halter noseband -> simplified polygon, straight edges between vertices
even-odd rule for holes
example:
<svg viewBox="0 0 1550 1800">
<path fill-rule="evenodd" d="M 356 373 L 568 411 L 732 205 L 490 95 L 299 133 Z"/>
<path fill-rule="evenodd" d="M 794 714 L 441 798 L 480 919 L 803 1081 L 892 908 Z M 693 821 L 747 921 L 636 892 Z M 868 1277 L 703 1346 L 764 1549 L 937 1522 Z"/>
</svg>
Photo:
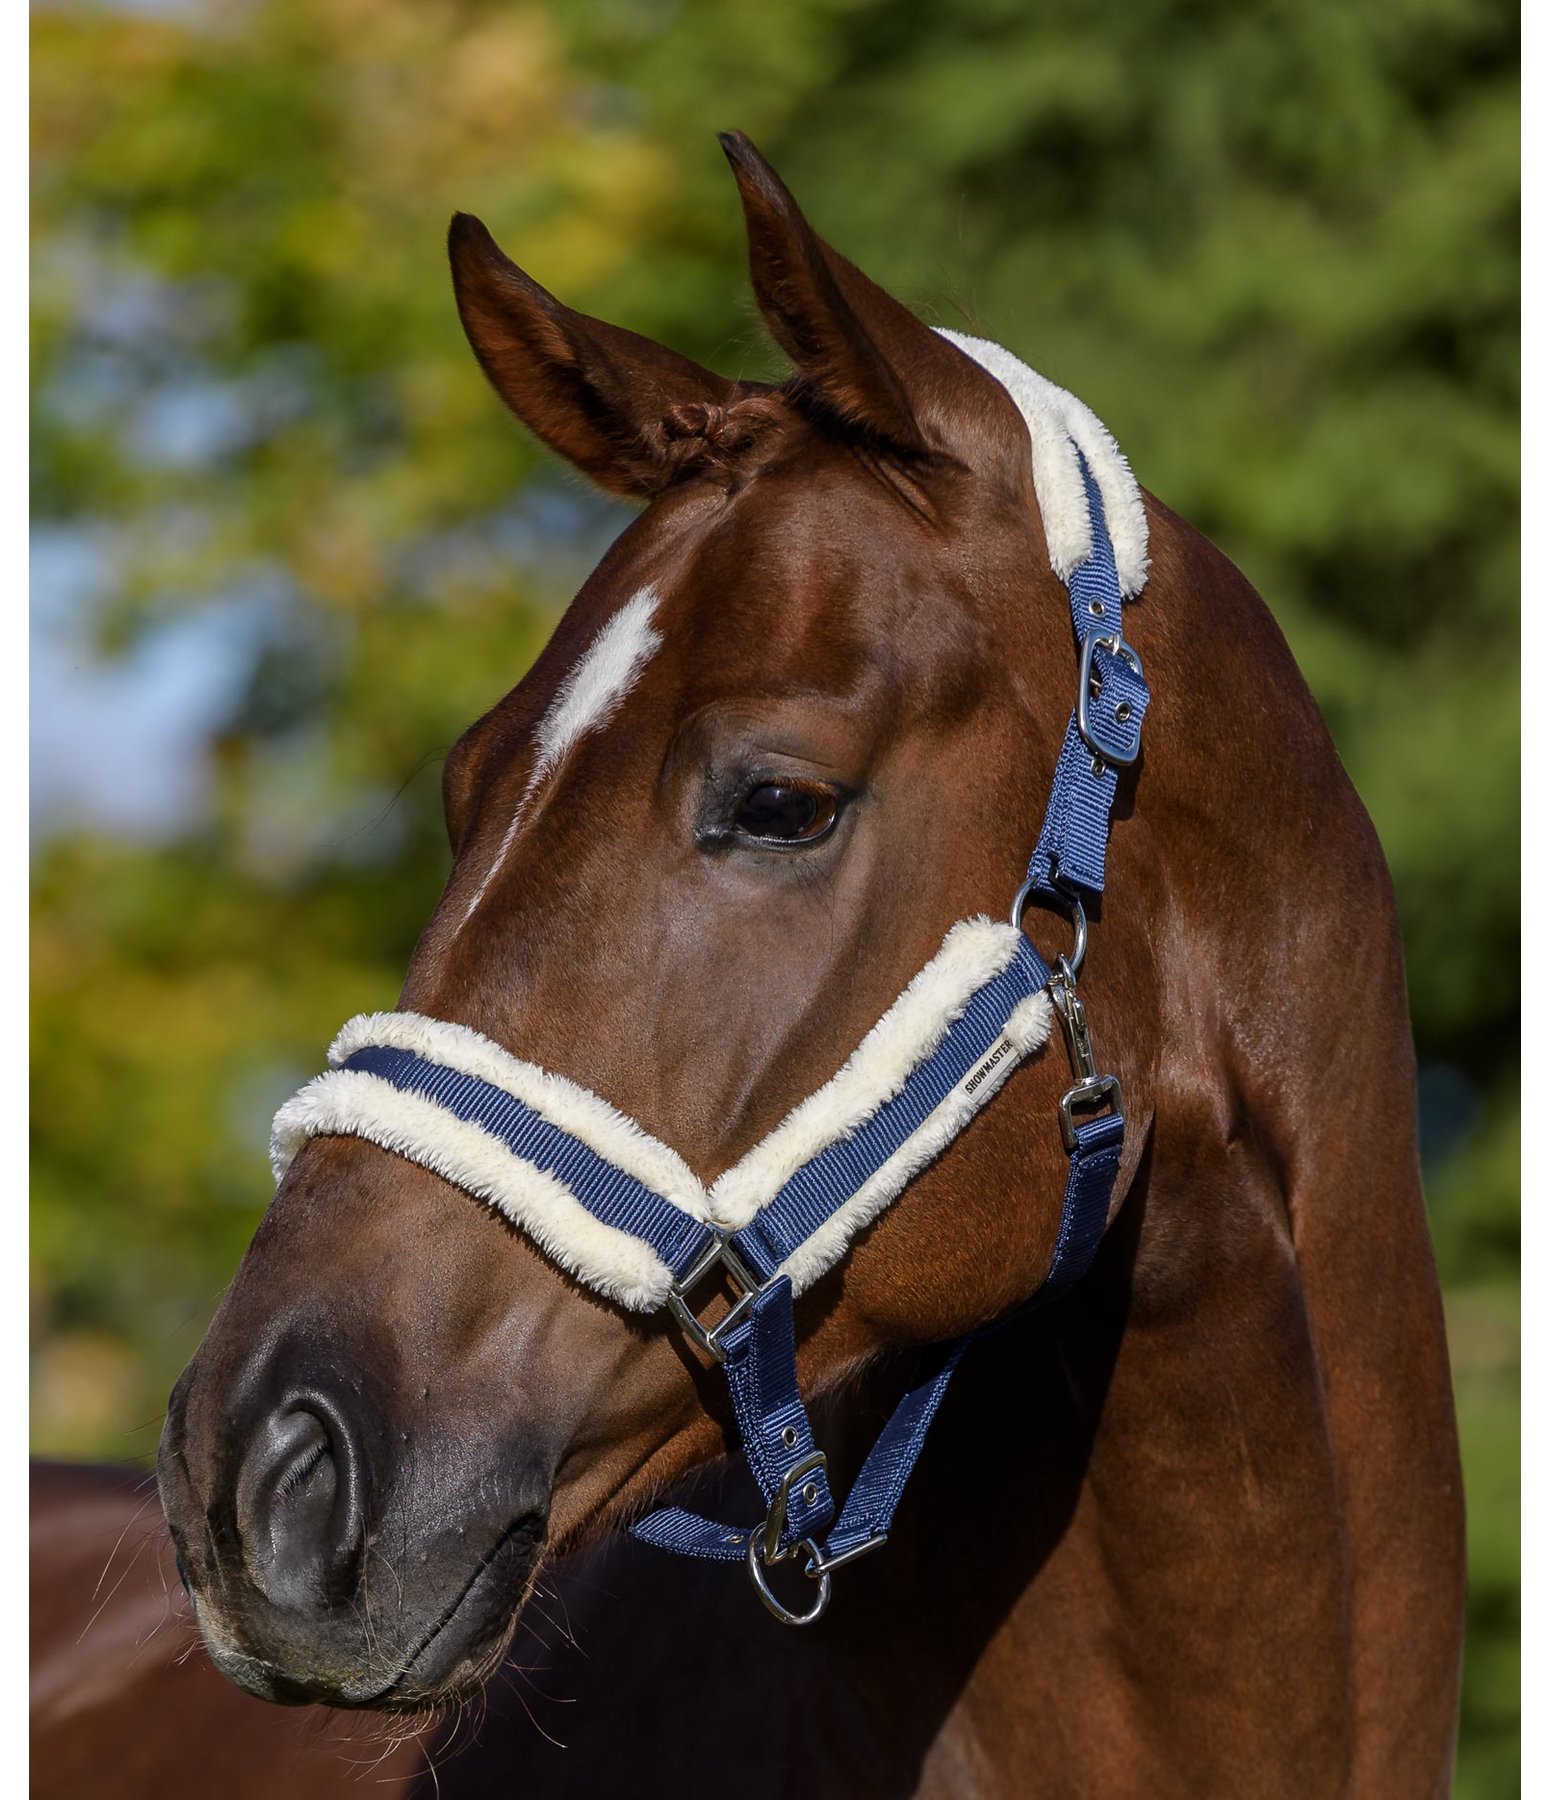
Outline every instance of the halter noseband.
<svg viewBox="0 0 1550 1800">
<path fill-rule="evenodd" d="M 844 1255 L 855 1236 L 961 1133 L 1060 1018 L 1076 1079 L 1059 1103 L 1069 1167 L 1052 1265 L 1030 1305 L 1061 1295 L 1084 1273 L 1103 1234 L 1124 1140 L 1120 1082 L 1098 1071 L 1077 983 L 1087 942 L 1082 894 L 1101 893 L 1118 770 L 1136 761 L 1149 694 L 1139 658 L 1122 637 L 1122 590 L 1102 497 L 1084 455 L 1073 445 L 1090 525 L 1091 553 L 1066 575 L 1080 660 L 1079 684 L 1042 830 L 1008 923 L 963 920 L 840 1070 L 707 1191 L 675 1152 L 586 1088 L 520 1060 L 468 1028 L 403 1012 L 362 1016 L 346 1026 L 329 1053 L 333 1069 L 304 1088 L 276 1116 L 270 1151 L 278 1181 L 302 1143 L 317 1134 L 356 1134 L 432 1170 L 500 1210 L 577 1278 L 629 1310 L 668 1310 L 696 1346 L 724 1368 L 744 1455 L 768 1509 L 758 1525 L 733 1528 L 670 1505 L 633 1525 L 635 1537 L 675 1553 L 746 1564 L 764 1605 L 785 1624 L 811 1624 L 827 1608 L 833 1570 L 881 1546 L 953 1372 L 974 1335 L 932 1349 L 865 1461 L 839 1516 L 798 1388 L 792 1299 Z M 1074 947 L 1049 968 L 1022 932 L 1022 912 L 1033 898 L 1056 904 L 1073 919 Z M 806 1611 L 792 1611 L 770 1589 L 768 1570 L 794 1560 L 817 1587 Z M 699 1320 L 693 1295 L 717 1273 L 735 1289 L 731 1310 L 709 1328 Z"/>
</svg>

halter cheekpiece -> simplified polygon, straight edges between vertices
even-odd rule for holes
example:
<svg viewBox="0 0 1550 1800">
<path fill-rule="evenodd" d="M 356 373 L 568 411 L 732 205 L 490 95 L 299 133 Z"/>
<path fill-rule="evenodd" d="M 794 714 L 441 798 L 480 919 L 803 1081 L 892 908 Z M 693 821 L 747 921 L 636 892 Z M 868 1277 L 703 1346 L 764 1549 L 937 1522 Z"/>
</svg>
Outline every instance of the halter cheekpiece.
<svg viewBox="0 0 1550 1800">
<path fill-rule="evenodd" d="M 498 1209 L 579 1280 L 632 1311 L 668 1310 L 699 1351 L 723 1367 L 743 1450 L 767 1510 L 755 1526 L 731 1527 L 669 1505 L 632 1526 L 635 1537 L 671 1552 L 745 1564 L 764 1605 L 785 1624 L 810 1624 L 826 1610 L 834 1570 L 881 1546 L 968 1337 L 922 1353 L 922 1366 L 879 1437 L 838 1514 L 798 1387 L 792 1298 L 844 1255 L 855 1236 L 966 1128 L 1059 1019 L 1076 1078 L 1058 1108 L 1069 1163 L 1056 1249 L 1036 1302 L 1063 1294 L 1087 1269 L 1106 1224 L 1125 1133 L 1120 1082 L 1098 1070 L 1077 983 L 1087 942 L 1083 896 L 1101 893 L 1118 770 L 1136 762 L 1149 694 L 1139 657 L 1122 636 L 1123 591 L 1100 488 L 1081 446 L 1072 444 L 1090 528 L 1090 553 L 1066 573 L 1079 659 L 1077 698 L 1058 759 L 1046 817 L 1008 922 L 963 920 L 838 1072 L 708 1190 L 670 1148 L 580 1085 L 520 1060 L 468 1028 L 407 1013 L 368 1014 L 347 1024 L 330 1051 L 331 1070 L 305 1087 L 276 1115 L 271 1150 L 277 1180 L 310 1136 L 355 1134 L 430 1169 Z M 1075 930 L 1073 949 L 1047 965 L 1021 930 L 1023 911 L 1034 898 L 1065 910 Z M 790 1561 L 815 1583 L 809 1606 L 793 1611 L 771 1590 L 769 1569 Z M 715 1276 L 727 1280 L 736 1297 L 715 1325 L 702 1324 L 695 1298 Z"/>
</svg>

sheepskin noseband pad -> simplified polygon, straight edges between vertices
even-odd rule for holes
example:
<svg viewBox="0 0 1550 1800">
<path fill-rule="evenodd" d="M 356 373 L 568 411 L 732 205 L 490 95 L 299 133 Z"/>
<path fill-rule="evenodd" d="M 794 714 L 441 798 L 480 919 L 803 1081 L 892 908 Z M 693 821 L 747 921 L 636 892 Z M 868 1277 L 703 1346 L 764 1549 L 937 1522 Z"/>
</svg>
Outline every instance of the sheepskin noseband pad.
<svg viewBox="0 0 1550 1800">
<path fill-rule="evenodd" d="M 305 1086 L 276 1114 L 270 1157 L 278 1182 L 306 1139 L 324 1134 L 360 1137 L 435 1172 L 500 1212 L 578 1280 L 633 1311 L 657 1310 L 718 1237 L 728 1240 L 762 1282 L 784 1273 L 798 1293 L 842 1257 L 850 1243 L 967 1124 L 1050 1032 L 1049 972 L 1019 929 L 981 917 L 962 921 L 837 1073 L 707 1190 L 680 1156 L 597 1095 L 566 1078 L 520 1060 L 472 1029 L 412 1013 L 363 1014 L 346 1025 L 329 1051 L 330 1071 Z"/>
</svg>

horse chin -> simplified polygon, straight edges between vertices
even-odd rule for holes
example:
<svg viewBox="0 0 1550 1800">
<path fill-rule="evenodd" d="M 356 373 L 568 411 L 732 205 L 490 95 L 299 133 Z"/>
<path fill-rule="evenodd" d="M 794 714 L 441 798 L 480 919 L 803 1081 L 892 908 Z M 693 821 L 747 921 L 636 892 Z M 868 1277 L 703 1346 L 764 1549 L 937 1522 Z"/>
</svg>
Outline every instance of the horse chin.
<svg viewBox="0 0 1550 1800">
<path fill-rule="evenodd" d="M 398 1713 L 415 1713 L 466 1699 L 480 1691 L 503 1662 L 524 1607 L 535 1585 L 542 1562 L 542 1536 L 533 1532 L 531 1520 L 519 1520 L 475 1569 L 460 1596 L 414 1650 L 396 1680 L 375 1696 L 352 1704 Z"/>
<path fill-rule="evenodd" d="M 322 1647 L 295 1640 L 265 1656 L 242 1646 L 250 1634 L 231 1629 L 189 1588 L 194 1613 L 212 1662 L 231 1682 L 253 1697 L 283 1705 L 323 1705 L 339 1709 L 409 1714 L 431 1710 L 472 1697 L 490 1680 L 506 1655 L 521 1612 L 536 1581 L 544 1547 L 544 1520 L 527 1514 L 512 1523 L 439 1611 L 433 1611 L 399 1658 L 397 1672 L 384 1682 L 381 1667 L 339 1658 Z"/>
</svg>

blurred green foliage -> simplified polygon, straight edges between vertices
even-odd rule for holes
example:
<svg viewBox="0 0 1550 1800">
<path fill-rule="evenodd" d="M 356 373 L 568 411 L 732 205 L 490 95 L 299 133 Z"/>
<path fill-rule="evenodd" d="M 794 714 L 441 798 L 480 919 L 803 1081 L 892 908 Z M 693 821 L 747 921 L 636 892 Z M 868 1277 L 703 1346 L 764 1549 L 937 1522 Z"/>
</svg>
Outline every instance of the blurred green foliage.
<svg viewBox="0 0 1550 1800">
<path fill-rule="evenodd" d="M 207 799 L 160 841 L 82 830 L 47 834 L 36 863 L 35 1442 L 40 1451 L 148 1456 L 164 1400 L 266 1201 L 266 1118 L 348 1013 L 388 1002 L 445 871 L 436 764 L 460 730 L 518 678 L 619 515 L 567 484 L 498 409 L 467 354 L 450 302 L 439 239 L 453 208 L 477 211 L 548 287 L 734 374 L 772 367 L 745 295 L 740 215 L 710 131 L 740 125 L 774 158 L 824 234 L 931 317 L 991 334 L 1095 405 L 1150 488 L 1226 548 L 1272 604 L 1318 694 L 1391 858 L 1407 932 L 1436 1236 L 1446 1284 L 1471 1506 L 1471 1630 L 1458 1794 L 1503 1796 L 1517 1789 L 1517 1304 L 1516 11 L 1498 0 L 787 0 L 581 0 L 565 7 L 454 0 L 240 0 L 138 11 L 57 6 L 35 14 L 35 509 L 40 532 L 76 535 L 107 571 L 77 626 L 86 654 L 117 655 L 202 612 L 244 643 L 243 677 L 203 749 Z"/>
</svg>

